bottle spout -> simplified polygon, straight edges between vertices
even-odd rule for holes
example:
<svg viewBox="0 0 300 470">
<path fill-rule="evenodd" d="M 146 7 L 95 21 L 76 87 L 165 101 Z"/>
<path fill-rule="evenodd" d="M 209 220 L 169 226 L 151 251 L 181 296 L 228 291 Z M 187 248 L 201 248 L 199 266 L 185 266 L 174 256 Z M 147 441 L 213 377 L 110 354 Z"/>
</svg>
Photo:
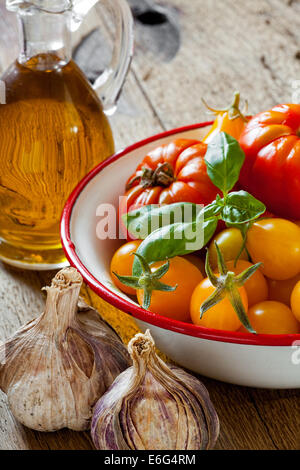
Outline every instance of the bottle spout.
<svg viewBox="0 0 300 470">
<path fill-rule="evenodd" d="M 72 31 L 76 31 L 80 26 L 82 22 L 85 17 L 89 12 L 96 4 L 100 0 L 75 0 L 71 3 L 73 3 L 72 10 L 72 16 L 71 29 Z"/>
</svg>

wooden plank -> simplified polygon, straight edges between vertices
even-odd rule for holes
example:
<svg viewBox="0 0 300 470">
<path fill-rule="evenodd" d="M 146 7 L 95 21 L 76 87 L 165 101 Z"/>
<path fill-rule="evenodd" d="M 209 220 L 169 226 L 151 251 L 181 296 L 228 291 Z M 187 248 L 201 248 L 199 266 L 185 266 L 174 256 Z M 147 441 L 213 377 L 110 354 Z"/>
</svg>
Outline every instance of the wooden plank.
<svg viewBox="0 0 300 470">
<path fill-rule="evenodd" d="M 290 79 L 297 76 L 299 61 L 293 58 L 298 52 L 297 38 L 300 17 L 297 2 L 268 1 L 262 0 L 243 1 L 243 7 L 232 0 L 222 0 L 222 6 L 218 0 L 203 1 L 169 0 L 178 10 L 183 30 L 183 43 L 177 56 L 171 63 L 165 63 L 138 45 L 132 69 L 125 87 L 119 112 L 112 120 L 118 148 L 145 137 L 160 130 L 202 120 L 207 117 L 199 97 L 204 96 L 216 106 L 223 106 L 225 101 L 230 101 L 232 92 L 237 86 L 250 100 L 252 109 L 270 106 L 279 100 L 289 100 L 291 92 Z M 253 390 L 233 386 L 202 378 L 208 388 L 221 420 L 221 433 L 217 449 L 299 449 L 299 420 L 297 413 L 300 393 L 292 391 L 282 392 Z M 39 289 L 50 280 L 52 273 L 23 273 L 0 265 L 0 339 L 4 340 L 20 325 L 38 314 L 43 308 L 43 296 Z M 73 433 L 67 430 L 51 434 L 36 433 L 25 428 L 15 421 L 8 409 L 5 396 L 0 393 L 0 449 L 91 449 L 92 445 L 88 433 Z M 4 69 L 12 59 L 15 41 L 15 20 L 12 14 L 4 15 L 4 0 L 0 2 L 0 69 Z M 108 305 L 92 293 L 83 292 L 120 333 L 126 315 L 118 310 L 108 310 Z M 98 20 L 88 19 L 81 35 L 92 29 Z M 136 331 L 133 321 L 123 338 L 126 339 Z M 264 57 L 262 61 L 262 44 Z"/>
<path fill-rule="evenodd" d="M 202 380 L 208 389 L 213 403 L 217 411 L 220 421 L 220 436 L 216 446 L 217 450 L 275 450 L 276 448 L 268 431 L 266 430 L 263 422 L 258 415 L 256 407 L 252 399 L 250 388 L 234 386 L 204 378 Z"/>
<path fill-rule="evenodd" d="M 300 390 L 291 390 L 283 391 L 271 390 L 267 391 L 263 390 L 252 390 L 251 395 L 257 411 L 264 424 L 267 431 L 278 450 L 300 449 L 300 433 L 299 429 L 300 411 Z"/>
<path fill-rule="evenodd" d="M 189 1 L 175 0 L 170 2 L 178 8 L 182 30 L 182 44 L 178 56 L 170 63 L 163 63 L 146 51 L 137 51 L 133 68 L 142 86 L 167 128 L 198 122 L 207 118 L 207 114 L 200 97 L 205 97 L 212 106 L 221 107 L 229 103 L 235 90 L 240 90 L 243 97 L 248 99 L 251 112 L 266 109 L 280 102 L 292 101 L 292 81 L 299 77 L 299 59 L 295 58 L 299 50 L 299 29 L 300 25 L 299 2 L 295 2 L 288 6 L 290 2 L 259 0 L 237 2 L 232 0 Z"/>
</svg>

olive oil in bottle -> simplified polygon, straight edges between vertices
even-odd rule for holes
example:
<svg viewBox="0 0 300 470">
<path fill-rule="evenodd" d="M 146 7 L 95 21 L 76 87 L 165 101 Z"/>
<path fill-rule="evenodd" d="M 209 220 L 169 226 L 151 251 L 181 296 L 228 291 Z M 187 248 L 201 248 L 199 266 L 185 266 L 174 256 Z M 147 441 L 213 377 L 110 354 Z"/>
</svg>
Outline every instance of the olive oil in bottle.
<svg viewBox="0 0 300 470">
<path fill-rule="evenodd" d="M 0 257 L 5 260 L 49 266 L 59 266 L 65 261 L 60 242 L 59 225 L 62 210 L 68 196 L 80 180 L 97 164 L 113 153 L 114 145 L 111 129 L 107 119 L 103 112 L 101 102 L 82 72 L 72 60 L 64 63 L 55 54 L 36 54 L 23 63 L 15 62 L 2 77 L 6 87 L 6 104 L 0 106 Z"/>
</svg>

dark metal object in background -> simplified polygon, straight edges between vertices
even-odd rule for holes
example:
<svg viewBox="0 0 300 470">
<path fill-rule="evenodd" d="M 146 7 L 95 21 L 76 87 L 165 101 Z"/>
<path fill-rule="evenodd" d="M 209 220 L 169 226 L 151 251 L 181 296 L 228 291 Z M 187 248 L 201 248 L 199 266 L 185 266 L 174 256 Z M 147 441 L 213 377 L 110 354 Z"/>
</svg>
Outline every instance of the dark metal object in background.
<svg viewBox="0 0 300 470">
<path fill-rule="evenodd" d="M 159 59 L 165 62 L 171 61 L 176 55 L 180 47 L 181 42 L 181 38 L 179 20 L 179 13 L 177 9 L 167 4 L 159 4 L 151 0 L 128 0 L 132 10 L 136 23 L 136 43 L 141 49 L 149 51 Z"/>
<path fill-rule="evenodd" d="M 165 62 L 170 62 L 176 55 L 180 48 L 181 40 L 178 11 L 172 6 L 158 4 L 151 0 L 128 0 L 132 10 L 135 21 L 135 34 L 136 50 L 152 53 L 156 59 Z M 76 61 L 83 70 L 92 84 L 105 68 L 108 63 L 112 53 L 111 46 L 106 40 L 99 30 L 95 29 L 83 39 L 79 45 L 74 50 L 73 56 Z"/>
</svg>

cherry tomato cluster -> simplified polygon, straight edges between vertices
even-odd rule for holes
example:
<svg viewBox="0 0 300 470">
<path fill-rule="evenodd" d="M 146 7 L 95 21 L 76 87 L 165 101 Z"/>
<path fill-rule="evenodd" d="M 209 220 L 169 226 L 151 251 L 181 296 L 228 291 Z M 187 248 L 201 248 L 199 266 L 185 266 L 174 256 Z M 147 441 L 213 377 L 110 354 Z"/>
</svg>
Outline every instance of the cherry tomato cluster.
<svg viewBox="0 0 300 470">
<path fill-rule="evenodd" d="M 216 240 L 229 271 L 238 275 L 252 266 L 254 262 L 263 262 L 262 266 L 253 274 L 239 290 L 243 305 L 253 328 L 258 334 L 296 334 L 300 332 L 300 228 L 295 224 L 287 220 L 275 218 L 271 219 L 263 219 L 253 224 L 248 233 L 246 245 L 239 260 L 235 260 L 244 242 L 239 229 L 227 229 L 219 233 L 210 244 L 209 250 L 210 263 L 216 274 L 218 274 L 215 244 Z M 149 310 L 163 316 L 213 329 L 247 332 L 227 297 L 207 311 L 200 319 L 200 307 L 216 289 L 205 274 L 204 261 L 199 255 L 188 255 L 171 259 L 169 269 L 160 281 L 177 288 L 170 292 L 155 290 L 152 295 Z M 130 241 L 117 250 L 111 262 L 111 275 L 118 288 L 130 295 L 136 295 L 139 304 L 143 305 L 144 296 L 143 289 L 133 289 L 121 283 L 115 274 L 126 276 L 131 276 L 134 255 L 142 241 Z M 153 273 L 164 264 L 160 262 L 150 266 Z"/>
<path fill-rule="evenodd" d="M 248 317 L 251 324 L 257 333 L 264 334 L 295 334 L 300 333 L 300 233 L 298 225 L 287 220 L 276 218 L 260 219 L 254 223 L 248 232 L 245 247 L 239 260 L 235 264 L 235 260 L 243 245 L 243 237 L 238 229 L 226 229 L 215 237 L 226 261 L 229 269 L 238 274 L 250 265 L 249 258 L 254 263 L 261 262 L 262 266 L 244 285 L 248 301 Z M 216 268 L 215 244 L 211 243 L 209 248 L 212 265 Z M 244 332 L 248 331 L 240 325 L 240 331 Z"/>
<path fill-rule="evenodd" d="M 204 160 L 208 143 L 220 132 L 225 132 L 238 140 L 246 156 L 238 184 L 242 190 L 246 189 L 266 205 L 268 210 L 261 218 L 250 224 L 245 234 L 239 227 L 225 228 L 224 222 L 220 221 L 216 235 L 209 245 L 205 264 L 203 252 L 191 255 L 173 257 L 167 263 L 159 262 L 143 266 L 143 275 L 140 280 L 132 278 L 134 258 L 141 241 L 132 241 L 124 245 L 114 254 L 111 264 L 111 276 L 117 287 L 128 295 L 136 296 L 139 303 L 155 313 L 178 320 L 214 329 L 245 332 L 254 331 L 259 334 L 300 334 L 300 223 L 294 220 L 300 218 L 300 194 L 298 181 L 300 177 L 300 105 L 280 105 L 248 121 L 239 110 L 239 94 L 235 94 L 235 101 L 229 108 L 219 111 L 212 110 L 217 116 L 215 123 L 203 142 L 181 139 L 162 146 L 148 154 L 127 183 L 126 192 L 121 208 L 121 213 L 132 211 L 142 206 L 157 203 L 170 204 L 178 202 L 188 202 L 207 205 L 220 194 L 210 180 Z M 236 313 L 238 300 L 240 314 Z"/>
</svg>

